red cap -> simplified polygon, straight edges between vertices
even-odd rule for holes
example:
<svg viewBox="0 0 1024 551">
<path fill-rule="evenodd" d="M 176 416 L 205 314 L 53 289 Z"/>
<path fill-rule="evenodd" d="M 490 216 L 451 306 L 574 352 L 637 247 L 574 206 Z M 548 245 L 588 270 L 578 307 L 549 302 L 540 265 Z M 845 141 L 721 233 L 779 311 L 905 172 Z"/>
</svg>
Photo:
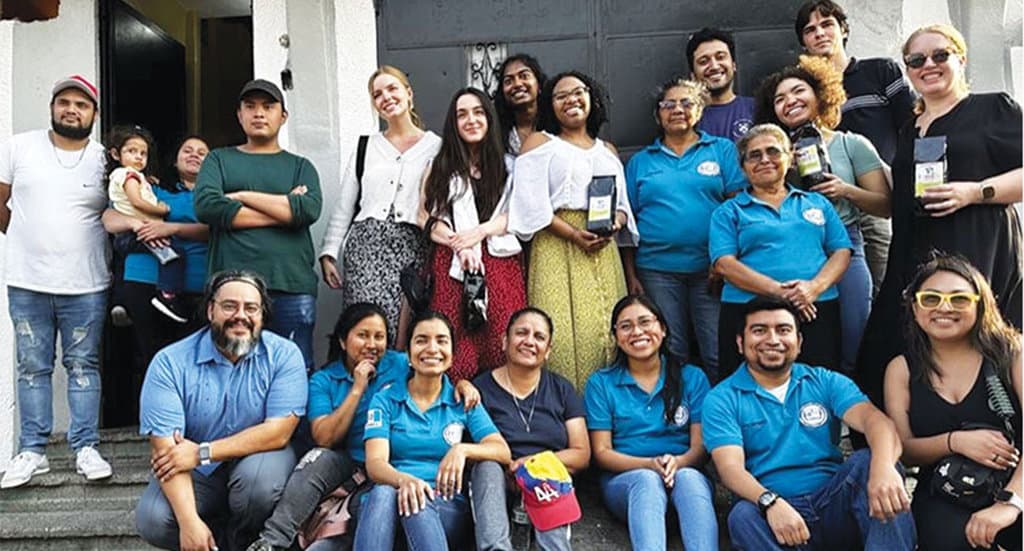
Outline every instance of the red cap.
<svg viewBox="0 0 1024 551">
<path fill-rule="evenodd" d="M 545 451 L 529 459 L 518 468 L 516 474 L 516 481 L 522 492 L 524 506 L 534 527 L 542 531 L 569 524 L 580 519 L 582 514 L 570 476 L 561 461 L 551 451 Z"/>
<path fill-rule="evenodd" d="M 69 88 L 74 88 L 84 92 L 97 106 L 99 102 L 97 87 L 89 81 L 80 75 L 72 75 L 56 82 L 52 90 L 51 98 L 55 96 L 62 91 Z"/>
</svg>

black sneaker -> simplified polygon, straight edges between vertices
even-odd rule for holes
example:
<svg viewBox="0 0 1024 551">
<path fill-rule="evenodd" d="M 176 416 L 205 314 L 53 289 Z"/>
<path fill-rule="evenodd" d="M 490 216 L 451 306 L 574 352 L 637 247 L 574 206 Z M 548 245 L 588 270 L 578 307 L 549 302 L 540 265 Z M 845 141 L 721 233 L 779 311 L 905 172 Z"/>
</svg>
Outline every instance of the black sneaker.
<svg viewBox="0 0 1024 551">
<path fill-rule="evenodd" d="M 185 324 L 188 320 L 179 313 L 179 307 L 174 296 L 168 296 L 162 293 L 159 293 L 152 297 L 150 302 L 152 306 L 164 315 L 175 322 Z"/>
</svg>

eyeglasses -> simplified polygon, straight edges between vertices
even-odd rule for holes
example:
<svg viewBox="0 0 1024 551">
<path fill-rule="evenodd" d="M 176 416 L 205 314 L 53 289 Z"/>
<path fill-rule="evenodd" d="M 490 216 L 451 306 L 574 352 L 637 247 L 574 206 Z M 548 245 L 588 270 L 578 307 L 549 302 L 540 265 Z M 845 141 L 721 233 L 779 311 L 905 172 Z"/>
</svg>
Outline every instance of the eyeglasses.
<svg viewBox="0 0 1024 551">
<path fill-rule="evenodd" d="M 560 103 L 565 101 L 571 97 L 577 99 L 581 99 L 588 95 L 590 90 L 589 87 L 581 86 L 572 90 L 560 92 L 553 95 L 553 100 Z"/>
<path fill-rule="evenodd" d="M 682 107 L 685 111 L 698 105 L 695 101 L 689 98 L 684 98 L 680 100 L 665 100 L 659 101 L 657 105 L 660 110 L 670 111 L 674 110 L 678 107 Z"/>
<path fill-rule="evenodd" d="M 904 61 L 907 67 L 917 69 L 923 67 L 929 57 L 935 64 L 939 64 L 947 62 L 949 58 L 953 53 L 950 49 L 936 49 L 929 55 L 921 53 L 916 53 L 910 54 L 904 57 Z"/>
<path fill-rule="evenodd" d="M 939 308 L 943 303 L 947 303 L 953 310 L 962 311 L 969 309 L 981 299 L 978 294 L 967 292 L 945 293 L 934 291 L 919 291 L 915 295 L 916 304 L 921 308 L 927 310 L 933 310 Z"/>
<path fill-rule="evenodd" d="M 772 161 L 776 161 L 780 160 L 784 153 L 780 148 L 772 146 L 766 148 L 748 151 L 745 153 L 743 158 L 744 162 L 751 162 L 755 164 L 759 163 L 766 158 Z"/>
<path fill-rule="evenodd" d="M 263 309 L 261 304 L 254 302 L 248 302 L 243 305 L 236 301 L 230 300 L 224 300 L 220 301 L 214 301 L 221 311 L 229 315 L 234 315 L 241 309 L 248 317 L 254 317 L 262 315 Z"/>
<path fill-rule="evenodd" d="M 651 330 L 659 320 L 655 317 L 644 317 L 639 319 L 635 322 L 628 320 L 620 322 L 614 326 L 615 330 L 621 333 L 628 334 L 633 332 L 635 328 L 639 327 L 640 330 L 645 332 Z"/>
</svg>

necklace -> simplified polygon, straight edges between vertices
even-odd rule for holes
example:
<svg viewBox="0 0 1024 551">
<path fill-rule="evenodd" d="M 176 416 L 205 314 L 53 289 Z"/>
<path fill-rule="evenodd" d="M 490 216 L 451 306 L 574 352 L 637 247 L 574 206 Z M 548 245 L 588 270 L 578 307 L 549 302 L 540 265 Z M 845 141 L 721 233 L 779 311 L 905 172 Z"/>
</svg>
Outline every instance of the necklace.
<svg viewBox="0 0 1024 551">
<path fill-rule="evenodd" d="M 531 423 L 534 415 L 537 396 L 539 394 L 540 380 L 538 382 L 537 386 L 534 390 L 528 415 L 524 415 L 518 399 L 515 392 L 515 388 L 511 381 L 508 369 L 507 367 L 505 374 L 510 393 L 512 397 L 516 410 L 527 432 L 531 433 Z"/>
<path fill-rule="evenodd" d="M 81 149 L 77 159 L 73 164 L 69 166 L 64 164 L 61 160 L 56 146 L 51 137 L 51 147 L 54 153 L 57 164 L 62 168 L 68 170 L 73 170 L 80 164 L 83 159 L 89 143 L 88 140 L 83 148 Z"/>
</svg>

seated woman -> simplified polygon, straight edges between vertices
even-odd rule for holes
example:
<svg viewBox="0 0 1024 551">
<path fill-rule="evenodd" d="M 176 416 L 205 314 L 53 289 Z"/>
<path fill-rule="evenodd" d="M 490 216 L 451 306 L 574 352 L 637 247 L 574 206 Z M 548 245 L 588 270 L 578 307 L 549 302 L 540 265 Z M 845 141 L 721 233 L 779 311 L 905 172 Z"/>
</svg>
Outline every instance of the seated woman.
<svg viewBox="0 0 1024 551">
<path fill-rule="evenodd" d="M 413 375 L 403 384 L 394 384 L 378 393 L 371 401 L 364 434 L 368 475 L 376 483 L 362 507 L 353 547 L 362 551 L 392 551 L 399 517 L 411 550 L 439 550 L 458 549 L 466 538 L 471 520 L 468 502 L 462 492 L 463 475 L 467 460 L 506 463 L 511 461 L 509 448 L 483 407 L 466 410 L 456 401 L 453 387 L 445 374 L 452 364 L 453 332 L 451 324 L 443 314 L 429 310 L 413 319 L 408 351 Z M 463 443 L 466 430 L 472 443 Z"/>
<path fill-rule="evenodd" d="M 919 267 L 904 299 L 908 322 L 906 351 L 891 361 L 885 375 L 884 395 L 887 414 L 893 419 L 903 443 L 903 462 L 922 466 L 911 509 L 918 529 L 919 548 L 923 551 L 1002 548 L 1010 551 L 1022 549 L 1022 473 L 1020 468 L 1022 380 L 1021 335 L 1003 319 L 989 283 L 977 269 L 961 257 L 940 254 Z M 1014 471 L 1004 490 L 1012 493 L 984 508 L 973 510 L 930 492 L 934 464 L 950 454 L 960 454 L 987 468 Z M 1013 443 L 997 430 L 962 428 L 968 423 L 982 423 L 997 428 L 1005 425 L 989 404 L 985 372 L 990 369 L 1000 377 L 1013 405 Z"/>
<path fill-rule="evenodd" d="M 665 519 L 670 499 L 676 511 L 683 543 L 688 551 L 718 550 L 718 527 L 713 505 L 711 484 L 700 470 L 708 458 L 702 444 L 701 419 L 703 400 L 709 389 L 708 380 L 702 369 L 676 361 L 668 350 L 668 328 L 658 307 L 645 296 L 626 296 L 613 308 L 612 329 L 617 346 L 616 359 L 613 364 L 594 373 L 586 383 L 585 402 L 594 461 L 603 471 L 600 482 L 604 502 L 614 515 L 628 523 L 631 543 L 634 549 L 666 549 Z"/>
<path fill-rule="evenodd" d="M 502 363 L 502 332 L 511 314 L 526 304 L 519 240 L 507 232 L 507 190 L 511 183 L 506 170 L 498 121 L 491 102 L 484 93 L 474 88 L 465 88 L 456 92 L 451 101 L 445 121 L 441 149 L 425 176 L 419 220 L 435 244 L 433 266 L 435 288 L 430 307 L 443 313 L 452 320 L 455 330 L 455 358 L 448 376 L 454 382 L 473 378 L 477 373 L 491 370 Z M 464 321 L 462 299 L 466 273 L 478 273 L 485 277 L 487 292 L 486 318 L 480 327 L 472 328 Z"/>
<path fill-rule="evenodd" d="M 273 513 L 265 523 L 260 538 L 249 547 L 249 551 L 269 551 L 289 548 L 295 539 L 300 527 L 314 511 L 321 500 L 359 472 L 360 479 L 364 478 L 363 467 L 365 460 L 363 437 L 366 414 L 371 400 L 381 389 L 394 384 L 403 384 L 409 378 L 409 363 L 406 354 L 387 349 L 388 338 L 386 313 L 380 306 L 368 303 L 353 303 L 341 313 L 329 339 L 328 363 L 310 378 L 307 415 L 311 422 L 312 435 L 317 446 L 303 457 L 292 474 Z M 347 542 L 336 536 L 318 541 L 308 548 L 320 551 L 348 549 Z M 467 407 L 475 406 L 479 401 L 479 393 L 468 383 L 464 383 L 454 392 L 457 400 L 465 396 Z"/>
<path fill-rule="evenodd" d="M 757 95 L 758 121 L 776 124 L 792 132 L 810 123 L 817 130 L 826 146 L 830 169 L 822 182 L 808 188 L 827 197 L 835 208 L 853 246 L 849 266 L 837 284 L 842 328 L 841 367 L 846 374 L 853 373 L 860 341 L 870 312 L 872 281 L 864 253 L 864 240 L 859 223 L 862 212 L 886 218 L 890 215 L 890 191 L 883 168 L 884 164 L 871 142 L 862 135 L 835 130 L 840 121 L 842 106 L 846 100 L 842 74 L 824 57 L 803 55 L 797 66 L 788 67 L 763 80 Z"/>
<path fill-rule="evenodd" d="M 582 402 L 570 382 L 563 377 L 544 368 L 551 350 L 552 322 L 544 311 L 534 307 L 527 307 L 516 312 L 510 317 L 502 346 L 507 357 L 506 363 L 490 372 L 479 375 L 474 381 L 480 392 L 482 402 L 511 448 L 512 464 L 507 468 L 510 476 L 530 457 L 546 450 L 553 451 L 572 474 L 584 470 L 589 464 L 590 450 Z M 471 484 L 477 548 L 483 550 L 511 550 L 508 510 L 509 499 L 520 500 L 518 492 L 510 492 L 516 485 L 510 484 L 504 468 L 496 462 L 486 461 L 474 466 Z M 535 528 L 535 541 L 540 551 L 571 550 L 569 525 L 544 531 Z"/>
<path fill-rule="evenodd" d="M 784 180 L 792 162 L 791 145 L 788 135 L 774 124 L 762 124 L 752 128 L 737 144 L 743 167 L 751 186 L 716 209 L 712 216 L 709 238 L 709 250 L 712 263 L 725 279 L 719 323 L 719 374 L 723 379 L 740 365 L 741 358 L 735 338 L 735 329 L 742 320 L 743 305 L 758 294 L 790 302 L 802 315 L 802 347 L 798 361 L 837 370 L 840 365 L 840 308 L 835 283 L 843 276 L 851 256 L 851 242 L 833 206 L 824 196 L 790 187 Z"/>
</svg>

